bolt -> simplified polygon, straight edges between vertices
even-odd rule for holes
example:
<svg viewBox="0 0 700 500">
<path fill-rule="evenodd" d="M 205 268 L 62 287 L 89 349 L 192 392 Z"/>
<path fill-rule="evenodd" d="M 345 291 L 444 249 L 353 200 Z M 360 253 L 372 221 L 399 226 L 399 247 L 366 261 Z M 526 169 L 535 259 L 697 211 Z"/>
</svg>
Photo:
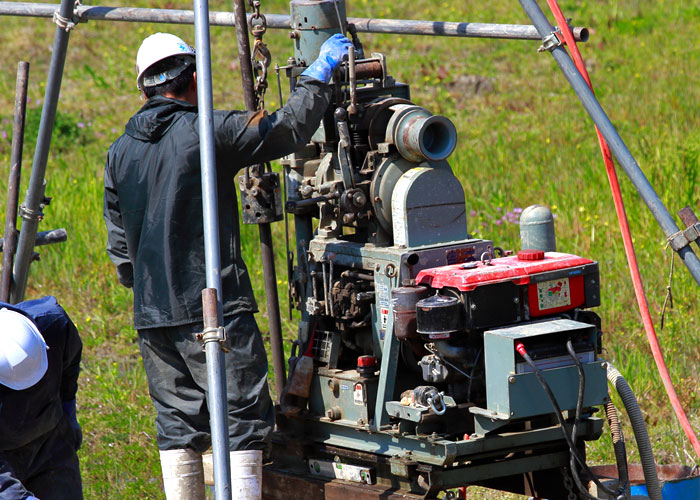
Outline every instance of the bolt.
<svg viewBox="0 0 700 500">
<path fill-rule="evenodd" d="M 296 40 L 296 39 L 300 39 L 301 35 L 300 31 L 296 30 L 293 30 L 293 31 L 288 32 L 288 38 Z"/>
<path fill-rule="evenodd" d="M 508 378 L 508 382 L 512 384 L 516 382 L 516 380 L 515 376 L 511 375 Z"/>
<path fill-rule="evenodd" d="M 516 305 L 517 304 L 520 302 L 518 297 L 514 297 L 513 301 Z"/>
<path fill-rule="evenodd" d="M 374 199 L 375 202 L 377 203 L 381 203 L 382 201 L 381 197 L 377 196 Z"/>
</svg>

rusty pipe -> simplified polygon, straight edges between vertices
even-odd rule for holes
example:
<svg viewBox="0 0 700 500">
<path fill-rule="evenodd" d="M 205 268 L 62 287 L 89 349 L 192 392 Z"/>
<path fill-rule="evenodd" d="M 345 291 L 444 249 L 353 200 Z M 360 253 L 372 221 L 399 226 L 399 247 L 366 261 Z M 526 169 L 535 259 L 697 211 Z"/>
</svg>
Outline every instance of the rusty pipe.
<svg viewBox="0 0 700 500">
<path fill-rule="evenodd" d="M 9 303 L 12 285 L 12 273 L 13 259 L 17 244 L 17 234 L 16 223 L 23 147 L 27 97 L 29 62 L 21 61 L 18 64 L 14 113 L 13 134 L 10 164 L 10 174 L 8 184 L 8 191 L 4 237 L 5 249 L 2 260 L 2 272 L 0 286 L 0 301 Z"/>
</svg>

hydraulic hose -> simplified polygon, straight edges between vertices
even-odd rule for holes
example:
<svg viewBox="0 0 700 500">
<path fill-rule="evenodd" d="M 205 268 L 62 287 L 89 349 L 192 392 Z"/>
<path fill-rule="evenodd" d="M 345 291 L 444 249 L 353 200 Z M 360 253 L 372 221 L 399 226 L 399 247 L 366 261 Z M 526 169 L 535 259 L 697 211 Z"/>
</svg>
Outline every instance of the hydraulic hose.
<svg viewBox="0 0 700 500">
<path fill-rule="evenodd" d="M 622 400 L 631 423 L 639 452 L 646 485 L 650 500 L 662 500 L 661 489 L 657 473 L 656 465 L 646 426 L 639 406 L 635 396 L 627 382 L 617 369 L 608 362 L 607 369 L 607 376 L 609 383 L 615 387 Z"/>
<path fill-rule="evenodd" d="M 659 373 L 670 402 L 679 422 L 699 458 L 700 456 L 700 443 L 687 417 L 678 397 L 663 357 L 646 299 L 642 280 L 637 262 L 628 221 L 610 149 L 597 126 L 596 130 L 610 185 L 625 251 L 638 305 L 649 344 Z M 581 55 L 569 26 L 556 0 L 546 0 L 556 20 L 578 70 L 592 91 L 592 84 Z"/>
</svg>

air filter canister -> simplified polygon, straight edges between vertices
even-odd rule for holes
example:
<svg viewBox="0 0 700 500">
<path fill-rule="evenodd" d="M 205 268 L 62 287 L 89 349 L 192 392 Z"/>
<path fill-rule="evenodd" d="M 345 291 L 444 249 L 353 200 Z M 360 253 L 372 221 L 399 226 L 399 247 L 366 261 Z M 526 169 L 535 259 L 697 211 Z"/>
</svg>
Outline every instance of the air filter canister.
<svg viewBox="0 0 700 500">
<path fill-rule="evenodd" d="M 451 334 L 459 331 L 465 329 L 464 314 L 464 307 L 460 300 L 454 297 L 450 297 L 437 294 L 417 302 L 416 311 L 417 332 L 425 339 L 449 339 Z"/>
</svg>

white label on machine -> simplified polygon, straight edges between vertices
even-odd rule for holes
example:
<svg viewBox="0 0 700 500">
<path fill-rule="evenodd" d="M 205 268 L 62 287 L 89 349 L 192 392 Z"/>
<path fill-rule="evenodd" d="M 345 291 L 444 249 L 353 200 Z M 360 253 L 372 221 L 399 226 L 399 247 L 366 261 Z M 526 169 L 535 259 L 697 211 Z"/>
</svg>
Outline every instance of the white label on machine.
<svg viewBox="0 0 700 500">
<path fill-rule="evenodd" d="M 397 246 L 407 246 L 406 226 L 407 222 L 407 214 L 405 208 L 406 198 L 409 190 L 412 184 L 413 178 L 428 170 L 426 167 L 417 167 L 409 170 L 402 175 L 397 182 L 393 190 L 391 203 L 392 211 L 392 219 L 394 243 Z"/>
<path fill-rule="evenodd" d="M 569 278 L 562 278 L 538 283 L 537 282 L 538 305 L 540 311 L 570 305 L 571 303 L 569 282 Z"/>
<path fill-rule="evenodd" d="M 360 405 L 360 406 L 364 405 L 365 400 L 364 395 L 364 389 L 362 384 L 360 383 L 356 383 L 354 387 L 353 396 L 353 400 L 355 405 Z"/>
<path fill-rule="evenodd" d="M 341 462 L 321 461 L 322 460 L 309 459 L 309 466 L 311 474 L 314 475 L 329 478 L 335 478 L 343 480 L 367 484 L 373 484 L 372 473 L 372 469 L 365 467 L 339 463 Z"/>
</svg>

